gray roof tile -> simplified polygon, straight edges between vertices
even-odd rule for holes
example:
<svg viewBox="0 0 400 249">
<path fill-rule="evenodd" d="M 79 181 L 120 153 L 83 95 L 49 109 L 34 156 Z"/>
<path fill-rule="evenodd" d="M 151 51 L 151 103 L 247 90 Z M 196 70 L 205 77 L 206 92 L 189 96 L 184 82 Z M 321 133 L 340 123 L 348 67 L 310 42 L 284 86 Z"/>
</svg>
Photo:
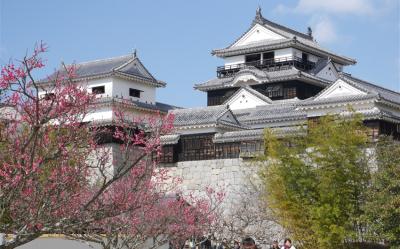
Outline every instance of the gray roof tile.
<svg viewBox="0 0 400 249">
<path fill-rule="evenodd" d="M 227 110 L 227 106 L 224 105 L 214 106 L 195 108 L 179 109 L 171 111 L 175 115 L 174 126 L 184 126 L 195 125 L 208 124 L 215 123 L 222 113 L 223 113 Z"/>
<path fill-rule="evenodd" d="M 272 82 L 277 82 L 285 80 L 304 78 L 310 79 L 316 84 L 324 86 L 328 86 L 331 82 L 321 78 L 315 76 L 306 72 L 301 71 L 294 67 L 289 67 L 288 69 L 272 71 L 264 71 L 254 67 L 249 67 L 239 70 L 234 76 L 222 78 L 215 78 L 199 84 L 195 84 L 194 88 L 203 91 L 226 88 L 234 87 L 234 82 L 236 78 L 243 74 L 253 74 L 261 82 L 257 84 Z"/>
<path fill-rule="evenodd" d="M 84 62 L 68 65 L 66 66 L 75 66 L 76 70 L 76 80 L 79 80 L 83 78 L 100 77 L 105 77 L 113 74 L 116 75 L 120 74 L 122 76 L 133 77 L 141 79 L 145 81 L 151 82 L 158 86 L 165 86 L 165 83 L 154 78 L 150 73 L 144 66 L 138 57 L 135 56 L 135 54 L 131 54 L 122 56 Z M 65 72 L 64 66 L 60 68 L 60 69 L 51 75 L 46 79 L 41 81 L 41 83 L 46 83 L 56 78 L 58 74 L 64 74 Z"/>
<path fill-rule="evenodd" d="M 264 129 L 251 129 L 253 130 L 248 130 L 234 131 L 222 133 L 216 133 L 213 140 L 216 143 L 239 142 L 237 141 L 259 141 L 264 139 Z M 293 126 L 289 127 L 277 127 L 271 128 L 272 132 L 278 137 L 290 135 L 295 135 L 304 134 L 304 131 L 301 126 Z"/>
<path fill-rule="evenodd" d="M 179 109 L 179 107 L 174 106 L 158 102 L 154 104 L 137 101 L 133 100 L 109 97 L 103 97 L 96 99 L 96 103 L 99 104 L 103 103 L 104 104 L 121 103 L 129 105 L 133 107 L 150 110 L 156 111 L 165 112 L 165 113 L 172 110 Z"/>
<path fill-rule="evenodd" d="M 379 97 L 385 100 L 398 104 L 400 104 L 400 93 L 382 87 L 377 85 L 370 82 L 365 81 L 345 73 L 341 73 L 340 78 L 344 80 L 346 82 L 352 84 L 352 85 L 368 92 L 371 93 L 379 95 Z"/>
<path fill-rule="evenodd" d="M 257 12 L 256 16 L 251 25 L 249 29 L 240 36 L 236 41 L 226 48 L 213 50 L 212 54 L 222 57 L 231 56 L 252 52 L 258 52 L 264 50 L 276 49 L 286 47 L 296 47 L 307 50 L 311 50 L 322 55 L 330 56 L 344 64 L 354 64 L 357 62 L 355 60 L 344 56 L 338 55 L 322 47 L 310 36 L 279 24 L 273 22 L 261 16 L 261 12 Z M 253 43 L 247 45 L 241 46 L 232 46 L 239 40 L 256 24 L 259 24 L 270 30 L 279 34 L 286 38 L 282 39 L 265 41 Z"/>
<path fill-rule="evenodd" d="M 329 98 L 315 99 L 314 97 L 304 100 L 299 103 L 299 106 L 305 107 L 308 106 L 321 105 L 335 103 L 343 103 L 348 104 L 352 102 L 357 101 L 368 100 L 377 99 L 378 95 L 374 93 L 369 93 L 371 94 L 361 95 L 354 95 L 335 97 Z"/>
<path fill-rule="evenodd" d="M 296 109 L 297 105 L 293 103 L 288 102 L 283 104 L 274 104 L 261 106 L 251 109 L 247 110 L 247 115 L 242 113 L 245 111 L 240 111 L 238 118 L 239 122 L 244 124 L 265 123 L 277 121 L 282 120 L 297 120 L 306 119 L 307 116 L 305 112 Z"/>
</svg>

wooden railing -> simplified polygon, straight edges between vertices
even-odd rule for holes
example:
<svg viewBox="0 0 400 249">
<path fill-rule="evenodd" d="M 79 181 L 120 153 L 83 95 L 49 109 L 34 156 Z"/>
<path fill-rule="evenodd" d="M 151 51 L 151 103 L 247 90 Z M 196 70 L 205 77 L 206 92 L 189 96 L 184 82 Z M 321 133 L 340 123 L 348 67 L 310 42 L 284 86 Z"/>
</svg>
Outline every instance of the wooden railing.
<svg viewBox="0 0 400 249">
<path fill-rule="evenodd" d="M 248 62 L 235 64 L 222 66 L 217 67 L 217 75 L 219 78 L 228 77 L 234 74 L 244 68 L 250 67 L 252 66 L 261 69 L 272 71 L 287 69 L 288 66 L 293 66 L 299 69 L 304 70 L 309 70 L 315 67 L 315 63 L 308 61 L 306 61 L 299 57 L 293 56 L 286 57 L 282 57 L 278 58 L 266 59 L 259 61 Z"/>
</svg>

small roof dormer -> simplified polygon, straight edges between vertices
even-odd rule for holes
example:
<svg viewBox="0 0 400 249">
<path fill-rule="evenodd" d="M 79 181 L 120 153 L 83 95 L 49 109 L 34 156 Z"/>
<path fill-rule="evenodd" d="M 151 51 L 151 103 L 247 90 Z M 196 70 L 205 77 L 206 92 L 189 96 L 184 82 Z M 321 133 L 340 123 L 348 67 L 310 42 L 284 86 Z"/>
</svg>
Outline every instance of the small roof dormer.
<svg viewBox="0 0 400 249">
<path fill-rule="evenodd" d="M 211 54 L 223 58 L 225 58 L 240 55 L 250 54 L 279 49 L 288 48 L 295 48 L 307 53 L 310 53 L 322 58 L 331 58 L 333 62 L 343 65 L 351 65 L 356 63 L 356 60 L 348 57 L 336 54 L 320 46 L 313 38 L 311 29 L 308 29 L 307 34 L 297 31 L 271 21 L 263 17 L 261 12 L 261 8 L 257 7 L 256 14 L 249 29 L 245 32 L 229 46 L 225 48 L 212 50 Z"/>
<path fill-rule="evenodd" d="M 82 62 L 74 64 L 66 65 L 66 67 L 71 66 L 76 66 L 76 76 L 72 81 L 79 81 L 97 79 L 109 77 L 113 76 L 137 81 L 156 87 L 165 87 L 166 83 L 155 78 L 145 67 L 139 58 L 138 58 L 136 50 L 133 53 L 121 56 L 89 61 L 87 62 Z M 43 84 L 50 83 L 59 75 L 66 71 L 63 65 L 62 67 L 46 79 L 39 82 Z"/>
</svg>

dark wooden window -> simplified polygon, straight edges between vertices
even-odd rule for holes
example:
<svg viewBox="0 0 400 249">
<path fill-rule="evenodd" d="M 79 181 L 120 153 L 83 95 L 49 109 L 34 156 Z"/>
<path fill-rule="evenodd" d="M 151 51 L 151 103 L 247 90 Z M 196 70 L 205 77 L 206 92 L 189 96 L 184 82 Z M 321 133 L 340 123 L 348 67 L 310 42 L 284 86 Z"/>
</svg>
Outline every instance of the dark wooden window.
<svg viewBox="0 0 400 249">
<path fill-rule="evenodd" d="M 234 158 L 238 158 L 240 153 L 240 143 L 234 143 L 214 144 L 212 140 L 214 135 L 215 134 L 200 134 L 198 135 L 181 136 L 179 152 L 179 156 L 178 157 L 179 161 L 207 160 L 215 159 Z"/>
<path fill-rule="evenodd" d="M 92 93 L 97 94 L 104 94 L 105 92 L 105 86 L 98 86 L 96 87 L 92 87 Z"/>
<path fill-rule="evenodd" d="M 237 91 L 237 88 L 229 88 L 231 89 L 227 89 L 210 91 L 207 92 L 207 105 L 210 106 L 216 105 L 220 105 L 223 103 Z"/>
<path fill-rule="evenodd" d="M 263 61 L 267 63 L 269 62 L 273 62 L 273 60 L 275 56 L 275 55 L 274 51 L 270 52 L 263 53 Z"/>
<path fill-rule="evenodd" d="M 304 62 L 308 62 L 308 54 L 304 53 L 302 53 L 302 61 Z"/>
<path fill-rule="evenodd" d="M 214 146 L 213 141 L 212 143 L 213 134 L 202 134 L 198 135 L 182 136 L 181 139 L 181 152 L 179 155 L 179 161 L 197 160 L 201 160 L 214 159 L 215 155 Z"/>
<path fill-rule="evenodd" d="M 284 88 L 284 98 L 287 99 L 293 98 L 297 96 L 297 91 L 296 87 L 291 87 L 287 88 Z"/>
<path fill-rule="evenodd" d="M 53 93 L 46 93 L 43 95 L 43 99 L 47 100 L 51 100 L 55 99 L 55 94 Z"/>
<path fill-rule="evenodd" d="M 172 163 L 176 162 L 174 154 L 174 145 L 165 145 L 161 147 L 163 148 L 162 149 L 161 154 L 159 160 L 160 163 Z"/>
<path fill-rule="evenodd" d="M 240 154 L 240 144 L 238 143 L 220 143 L 222 144 L 217 144 L 215 145 L 216 157 L 217 159 L 232 158 L 238 158 Z"/>
<path fill-rule="evenodd" d="M 283 96 L 283 92 L 282 87 L 281 85 L 276 85 L 274 86 L 267 86 L 265 92 L 267 97 L 273 98 L 276 97 L 281 97 Z"/>
<path fill-rule="evenodd" d="M 385 121 L 380 121 L 379 124 L 379 134 L 392 136 L 394 139 L 399 140 L 400 140 L 400 138 L 399 125 L 397 124 Z"/>
<path fill-rule="evenodd" d="M 240 147 L 240 153 L 242 157 L 246 157 L 246 155 L 251 156 L 255 154 L 262 153 L 264 153 L 264 141 L 260 140 L 261 141 L 247 141 L 241 142 Z"/>
<path fill-rule="evenodd" d="M 140 95 L 142 91 L 137 89 L 131 88 L 129 88 L 129 96 L 133 97 L 140 98 Z"/>
<path fill-rule="evenodd" d="M 223 102 L 222 97 L 214 96 L 210 96 L 212 97 L 208 97 L 207 101 L 207 105 L 210 106 L 219 105 L 223 103 L 224 101 Z"/>
<path fill-rule="evenodd" d="M 247 63 L 256 62 L 261 60 L 261 54 L 253 54 L 249 55 L 246 55 L 245 58 L 245 62 Z"/>
</svg>

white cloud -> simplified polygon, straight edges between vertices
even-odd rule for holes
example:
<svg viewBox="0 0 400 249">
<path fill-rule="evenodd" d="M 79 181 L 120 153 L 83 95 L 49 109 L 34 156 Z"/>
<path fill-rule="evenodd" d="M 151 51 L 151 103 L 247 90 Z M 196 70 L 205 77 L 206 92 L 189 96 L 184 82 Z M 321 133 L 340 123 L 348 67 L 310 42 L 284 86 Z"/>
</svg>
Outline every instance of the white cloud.
<svg viewBox="0 0 400 249">
<path fill-rule="evenodd" d="M 373 5 L 371 0 L 337 0 L 333 1 L 315 0 L 299 0 L 298 4 L 294 9 L 294 11 L 304 13 L 315 13 L 316 11 L 328 13 L 341 14 L 350 14 L 365 15 L 369 15 L 374 14 L 376 9 Z"/>
<path fill-rule="evenodd" d="M 339 37 L 338 36 L 335 26 L 331 20 L 327 17 L 323 17 L 316 20 L 312 21 L 313 33 L 314 38 L 319 42 L 322 43 L 333 43 L 337 41 Z"/>
<path fill-rule="evenodd" d="M 381 15 L 389 11 L 394 11 L 398 5 L 398 0 L 298 0 L 296 5 L 292 6 L 288 6 L 283 4 L 279 4 L 275 7 L 273 11 L 280 14 L 287 13 L 293 13 L 310 14 L 319 13 L 328 14 L 357 15 L 362 16 Z"/>
</svg>

